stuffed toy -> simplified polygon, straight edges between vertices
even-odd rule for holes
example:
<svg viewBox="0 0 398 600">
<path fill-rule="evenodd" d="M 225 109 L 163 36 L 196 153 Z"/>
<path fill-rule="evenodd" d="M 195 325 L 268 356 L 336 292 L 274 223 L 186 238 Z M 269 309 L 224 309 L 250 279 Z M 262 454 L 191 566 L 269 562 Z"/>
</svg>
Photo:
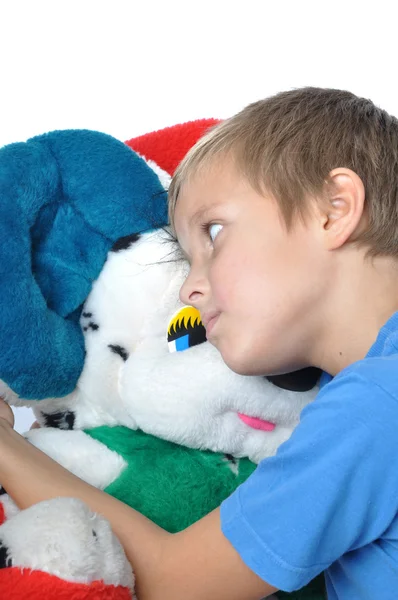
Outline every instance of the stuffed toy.
<svg viewBox="0 0 398 600">
<path fill-rule="evenodd" d="M 41 428 L 26 433 L 28 440 L 84 480 L 126 502 L 169 531 L 178 532 L 212 510 L 251 474 L 259 460 L 275 453 L 279 445 L 289 437 L 303 407 L 315 397 L 319 372 L 311 369 L 278 377 L 243 377 L 230 371 L 207 340 L 198 311 L 180 303 L 178 292 L 188 268 L 167 225 L 166 193 L 170 177 L 183 155 L 215 120 L 205 120 L 171 127 L 124 143 L 94 131 L 59 131 L 0 149 L 1 221 L 3 238 L 11 241 L 1 249 L 2 289 L 0 316 L 3 353 L 0 357 L 0 393 L 10 404 L 32 406 Z M 4 489 L 0 492 L 0 596 L 12 600 L 26 598 L 127 600 L 134 597 L 134 575 L 121 547 L 106 521 L 76 499 L 62 498 L 40 503 L 20 512 Z M 317 581 L 296 595 L 279 593 L 278 598 L 323 599 L 322 582 Z"/>
</svg>

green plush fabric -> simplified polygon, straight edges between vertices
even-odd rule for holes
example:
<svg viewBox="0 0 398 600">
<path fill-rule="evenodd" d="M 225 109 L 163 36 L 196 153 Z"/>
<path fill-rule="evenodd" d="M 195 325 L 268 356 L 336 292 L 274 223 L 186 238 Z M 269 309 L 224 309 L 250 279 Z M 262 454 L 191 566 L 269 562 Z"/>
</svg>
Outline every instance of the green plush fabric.
<svg viewBox="0 0 398 600">
<path fill-rule="evenodd" d="M 229 460 L 222 454 L 205 451 L 199 451 L 175 444 L 144 433 L 140 430 L 134 431 L 124 427 L 105 427 L 85 431 L 92 437 L 118 453 L 126 460 L 128 466 L 118 479 L 106 488 L 106 492 L 135 508 L 163 528 L 171 532 L 176 532 L 182 530 L 214 509 L 244 481 L 255 469 L 255 465 L 247 459 L 237 459 Z"/>
<path fill-rule="evenodd" d="M 221 504 L 255 469 L 256 465 L 247 459 L 236 459 L 226 454 L 196 450 L 172 443 L 147 434 L 139 430 L 135 431 L 124 427 L 112 427 L 104 426 L 85 431 L 86 433 L 123 457 L 128 465 L 120 477 L 105 489 L 106 492 L 134 508 L 168 531 L 177 532 L 187 527 Z M 300 600 L 325 600 L 322 576 L 301 590 L 291 594 L 278 592 L 279 599 Z"/>
</svg>

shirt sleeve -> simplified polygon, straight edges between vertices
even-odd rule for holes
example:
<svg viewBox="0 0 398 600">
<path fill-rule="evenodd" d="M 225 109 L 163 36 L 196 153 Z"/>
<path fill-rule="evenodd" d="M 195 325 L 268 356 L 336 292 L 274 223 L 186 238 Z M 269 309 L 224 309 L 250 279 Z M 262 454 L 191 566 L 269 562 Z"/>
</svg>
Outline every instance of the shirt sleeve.
<svg viewBox="0 0 398 600">
<path fill-rule="evenodd" d="M 398 438 L 396 430 L 398 415 L 397 400 L 382 388 L 354 372 L 349 372 L 336 378 L 322 389 L 313 403 L 303 410 L 299 424 L 288 441 L 281 445 L 276 455 L 262 461 L 253 474 L 221 505 L 221 524 L 223 533 L 235 548 L 245 563 L 266 582 L 284 591 L 293 591 L 302 587 L 346 553 L 380 538 L 398 512 L 398 470 L 394 458 L 398 453 Z"/>
</svg>

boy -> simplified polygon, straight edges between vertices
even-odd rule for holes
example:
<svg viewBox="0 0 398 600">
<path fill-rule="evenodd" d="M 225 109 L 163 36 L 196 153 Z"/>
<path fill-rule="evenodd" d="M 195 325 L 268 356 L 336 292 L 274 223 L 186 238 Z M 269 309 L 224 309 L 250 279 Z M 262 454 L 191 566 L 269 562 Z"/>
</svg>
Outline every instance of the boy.
<svg viewBox="0 0 398 600">
<path fill-rule="evenodd" d="M 178 169 L 170 190 L 170 215 L 179 243 L 192 268 L 181 292 L 181 299 L 201 310 L 209 341 L 217 347 L 228 366 L 240 374 L 277 374 L 312 365 L 332 375 L 314 402 L 303 410 L 300 424 L 274 457 L 262 461 L 252 476 L 218 509 L 180 534 L 168 535 L 139 514 L 72 476 L 18 436 L 4 419 L 0 421 L 0 481 L 22 509 L 49 496 L 77 496 L 108 518 L 122 543 L 137 575 L 137 593 L 140 600 L 163 598 L 257 600 L 279 589 L 290 591 L 300 588 L 325 569 L 329 600 L 396 599 L 398 586 L 398 470 L 394 464 L 398 451 L 398 311 L 398 121 L 366 100 L 339 90 L 306 88 L 280 94 L 252 105 L 215 128 L 193 148 Z"/>
</svg>

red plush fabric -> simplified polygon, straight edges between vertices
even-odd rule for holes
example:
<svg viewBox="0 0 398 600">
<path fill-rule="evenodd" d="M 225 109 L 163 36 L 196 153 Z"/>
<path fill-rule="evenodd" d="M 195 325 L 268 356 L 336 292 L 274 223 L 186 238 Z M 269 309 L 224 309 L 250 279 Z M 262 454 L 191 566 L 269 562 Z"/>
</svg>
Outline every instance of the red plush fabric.
<svg viewBox="0 0 398 600">
<path fill-rule="evenodd" d="M 132 600 L 132 594 L 126 587 L 105 585 L 101 582 L 94 582 L 90 584 L 83 584 L 68 582 L 47 573 L 13 567 L 0 570 L 0 596 L 1 600 L 117 600 Z"/>
<path fill-rule="evenodd" d="M 5 515 L 5 511 L 2 503 L 0 501 L 0 525 L 1 525 L 5 522 L 6 518 Z"/>
<path fill-rule="evenodd" d="M 126 144 L 145 158 L 153 160 L 157 165 L 171 175 L 173 175 L 176 168 L 187 152 L 206 131 L 211 127 L 217 124 L 220 121 L 216 119 L 201 119 L 169 127 L 128 140 Z"/>
</svg>

